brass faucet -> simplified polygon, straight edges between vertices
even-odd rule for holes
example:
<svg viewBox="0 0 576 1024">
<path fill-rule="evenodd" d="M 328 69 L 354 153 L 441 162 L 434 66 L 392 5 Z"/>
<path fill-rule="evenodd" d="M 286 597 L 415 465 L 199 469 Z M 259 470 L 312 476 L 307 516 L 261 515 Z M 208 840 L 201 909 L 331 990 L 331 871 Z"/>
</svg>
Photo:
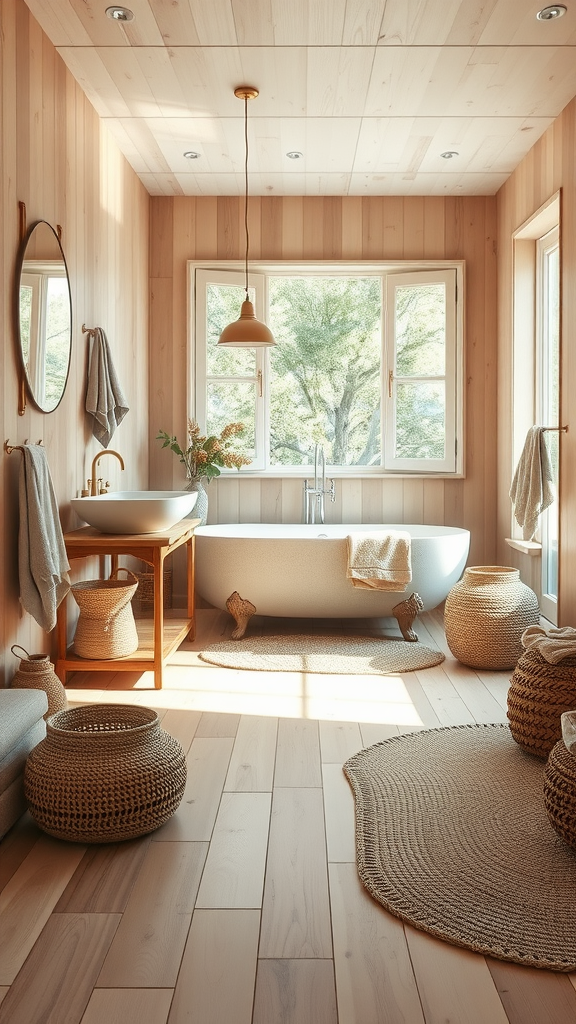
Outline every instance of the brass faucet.
<svg viewBox="0 0 576 1024">
<path fill-rule="evenodd" d="M 92 463 L 90 492 L 90 496 L 94 496 L 98 494 L 97 471 L 97 467 L 102 456 L 109 454 L 114 455 L 119 460 L 122 471 L 125 468 L 122 456 L 114 450 L 107 449 L 100 452 L 94 457 Z"/>
</svg>

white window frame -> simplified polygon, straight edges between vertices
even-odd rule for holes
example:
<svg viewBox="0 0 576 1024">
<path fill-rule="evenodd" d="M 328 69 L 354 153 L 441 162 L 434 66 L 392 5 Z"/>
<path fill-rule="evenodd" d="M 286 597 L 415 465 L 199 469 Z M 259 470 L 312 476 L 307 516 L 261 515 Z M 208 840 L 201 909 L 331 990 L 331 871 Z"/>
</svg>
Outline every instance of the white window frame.
<svg viewBox="0 0 576 1024">
<path fill-rule="evenodd" d="M 252 261 L 248 287 L 254 290 L 255 313 L 258 318 L 266 320 L 267 294 L 267 278 L 271 276 L 310 275 L 326 276 L 379 275 L 383 277 L 383 330 L 386 316 L 385 277 L 389 275 L 436 273 L 453 284 L 454 314 L 450 340 L 453 344 L 453 351 L 448 357 L 448 367 L 453 376 L 453 399 L 448 402 L 450 422 L 450 451 L 448 447 L 448 417 L 446 460 L 410 460 L 388 459 L 386 453 L 387 426 L 386 421 L 387 384 L 392 347 L 382 348 L 382 464 L 375 466 L 330 466 L 330 475 L 338 477 L 366 477 L 371 476 L 463 478 L 465 473 L 464 398 L 464 261 L 439 261 L 385 263 L 326 261 Z M 202 339 L 206 320 L 205 296 L 207 283 L 224 283 L 244 286 L 244 264 L 240 261 L 205 261 L 192 260 L 187 263 L 188 281 L 188 396 L 189 415 L 204 429 L 206 421 L 206 347 L 196 339 Z M 261 372 L 262 396 L 257 402 L 257 452 L 252 464 L 242 470 L 242 475 L 277 477 L 308 476 L 308 466 L 269 467 L 269 441 L 268 404 L 265 400 L 268 383 L 269 360 L 267 348 L 256 351 L 256 375 Z"/>
<path fill-rule="evenodd" d="M 549 372 L 548 341 L 549 306 L 548 302 L 549 292 L 547 285 L 549 275 L 546 264 L 548 255 L 555 250 L 559 251 L 559 226 L 557 225 L 544 235 L 539 237 L 536 242 L 536 422 L 550 426 L 560 426 L 553 422 L 548 408 Z M 556 500 L 552 505 L 541 514 L 536 538 L 542 544 L 541 578 L 541 591 L 540 602 L 542 613 L 550 622 L 557 624 L 558 619 L 557 598 L 548 591 L 548 557 L 551 533 L 551 520 L 553 516 L 556 521 L 556 535 L 558 535 L 558 504 Z"/>
<path fill-rule="evenodd" d="M 455 473 L 457 464 L 457 425 L 458 385 L 450 386 L 457 378 L 457 342 L 457 296 L 456 271 L 453 267 L 441 270 L 430 270 L 415 272 L 404 272 L 386 275 L 385 342 L 386 359 L 385 363 L 387 388 L 384 392 L 384 468 L 388 470 L 403 470 L 424 472 Z M 444 284 L 446 300 L 445 340 L 446 344 L 445 369 L 443 375 L 400 376 L 397 369 L 396 324 L 396 289 L 422 285 L 427 283 Z M 396 433 L 397 388 L 404 383 L 434 381 L 445 382 L 445 459 L 427 460 L 401 458 L 395 455 Z"/>
</svg>

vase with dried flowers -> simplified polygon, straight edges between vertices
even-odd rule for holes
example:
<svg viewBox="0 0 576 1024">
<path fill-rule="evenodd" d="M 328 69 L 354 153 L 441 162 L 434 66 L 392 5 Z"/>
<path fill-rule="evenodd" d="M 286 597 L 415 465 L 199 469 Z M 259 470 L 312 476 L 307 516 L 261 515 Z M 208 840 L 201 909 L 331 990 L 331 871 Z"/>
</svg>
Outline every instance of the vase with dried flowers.
<svg viewBox="0 0 576 1024">
<path fill-rule="evenodd" d="M 201 518 L 201 525 L 205 525 L 207 516 L 208 496 L 203 484 L 204 478 L 209 482 L 220 475 L 222 468 L 234 468 L 238 469 L 251 463 L 250 459 L 240 453 L 233 451 L 231 447 L 236 437 L 242 434 L 245 428 L 243 423 L 231 423 L 224 427 L 219 435 L 202 435 L 199 427 L 195 420 L 189 418 L 187 433 L 187 445 L 184 449 L 175 437 L 160 429 L 156 439 L 162 441 L 162 448 L 168 447 L 177 455 L 185 467 L 188 481 L 187 489 L 197 491 L 198 497 L 193 512 L 195 518 Z"/>
</svg>

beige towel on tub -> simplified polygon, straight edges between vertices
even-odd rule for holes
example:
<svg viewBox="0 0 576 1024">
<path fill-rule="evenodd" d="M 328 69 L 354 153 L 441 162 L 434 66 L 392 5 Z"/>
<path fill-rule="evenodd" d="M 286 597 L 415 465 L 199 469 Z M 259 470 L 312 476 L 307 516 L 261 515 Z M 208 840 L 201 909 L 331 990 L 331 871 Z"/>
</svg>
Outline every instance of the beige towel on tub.
<svg viewBox="0 0 576 1024">
<path fill-rule="evenodd" d="M 403 592 L 412 578 L 411 565 L 411 539 L 409 533 L 404 531 L 387 530 L 385 531 L 361 532 L 350 534 L 347 539 L 348 556 L 347 577 L 356 588 Z"/>
</svg>

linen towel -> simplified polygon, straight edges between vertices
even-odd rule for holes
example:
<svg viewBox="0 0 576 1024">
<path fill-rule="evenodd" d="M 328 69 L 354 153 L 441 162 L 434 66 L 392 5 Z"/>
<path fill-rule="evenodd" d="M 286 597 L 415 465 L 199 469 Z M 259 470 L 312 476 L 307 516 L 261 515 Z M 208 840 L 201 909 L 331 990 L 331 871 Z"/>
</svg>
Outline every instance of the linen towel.
<svg viewBox="0 0 576 1024">
<path fill-rule="evenodd" d="M 576 629 L 569 627 L 552 627 L 547 630 L 537 624 L 529 627 L 523 632 L 521 640 L 523 647 L 527 649 L 534 647 L 550 664 L 556 664 L 568 657 L 576 657 Z"/>
<path fill-rule="evenodd" d="M 128 405 L 118 378 L 112 359 L 108 342 L 104 331 L 100 328 L 95 328 L 89 359 L 86 402 L 86 410 L 93 418 L 92 433 L 103 446 L 107 447 L 117 427 L 129 410 Z"/>
<path fill-rule="evenodd" d="M 412 578 L 411 565 L 411 539 L 408 532 L 388 530 L 386 531 L 362 532 L 351 534 L 347 537 L 347 549 L 348 553 L 347 576 L 355 587 L 364 589 L 383 590 L 403 592 Z"/>
<path fill-rule="evenodd" d="M 69 565 L 60 522 L 58 508 L 48 465 L 45 449 L 39 445 L 24 444 L 22 448 L 19 482 L 19 529 L 18 550 L 20 597 L 24 609 L 30 613 L 44 630 L 51 631 L 56 625 L 56 609 L 70 589 Z"/>
<path fill-rule="evenodd" d="M 517 466 L 509 493 L 512 503 L 516 520 L 523 529 L 523 539 L 530 541 L 536 531 L 539 515 L 554 502 L 553 477 L 548 452 L 545 441 L 543 428 L 535 426 L 528 430 L 523 450 Z"/>
</svg>

